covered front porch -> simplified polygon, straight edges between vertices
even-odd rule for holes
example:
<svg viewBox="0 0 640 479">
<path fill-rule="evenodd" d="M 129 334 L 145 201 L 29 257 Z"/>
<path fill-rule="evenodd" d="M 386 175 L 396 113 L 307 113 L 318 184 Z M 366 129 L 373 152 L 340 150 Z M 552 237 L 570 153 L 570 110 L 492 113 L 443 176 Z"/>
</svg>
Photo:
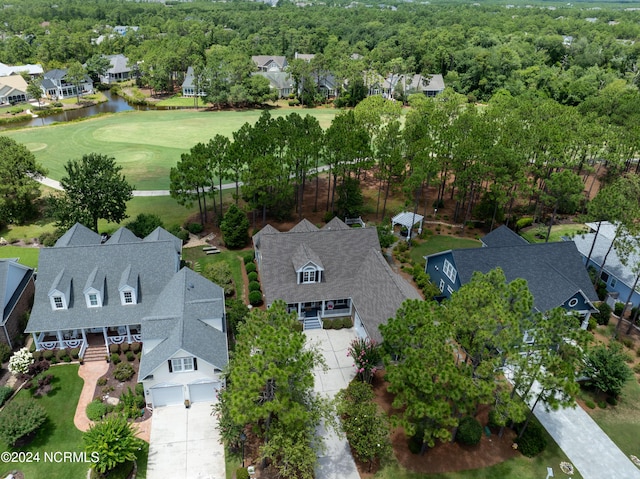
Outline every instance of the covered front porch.
<svg viewBox="0 0 640 479">
<path fill-rule="evenodd" d="M 37 351 L 45 350 L 66 349 L 70 349 L 79 348 L 79 356 L 82 358 L 87 349 L 91 345 L 95 345 L 104 346 L 106 355 L 109 355 L 109 345 L 114 344 L 141 342 L 141 325 L 123 326 L 72 329 L 51 331 L 36 333 L 32 333 L 33 340 Z"/>
<path fill-rule="evenodd" d="M 291 303 L 287 305 L 288 311 L 297 313 L 298 320 L 302 322 L 304 330 L 313 329 L 322 329 L 322 319 L 348 316 L 352 316 L 352 304 L 351 299 L 344 298 L 342 299 L 337 299 L 307 302 Z"/>
</svg>

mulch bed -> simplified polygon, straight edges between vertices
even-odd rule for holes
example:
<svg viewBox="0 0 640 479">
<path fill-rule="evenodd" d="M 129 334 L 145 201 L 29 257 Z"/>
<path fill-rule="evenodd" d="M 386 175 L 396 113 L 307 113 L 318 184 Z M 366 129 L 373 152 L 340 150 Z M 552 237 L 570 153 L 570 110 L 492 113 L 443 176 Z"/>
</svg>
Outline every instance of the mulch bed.
<svg viewBox="0 0 640 479">
<path fill-rule="evenodd" d="M 122 393 L 127 392 L 129 387 L 134 393 L 138 378 L 139 360 L 135 359 L 133 362 L 129 362 L 133 367 L 135 371 L 134 375 L 127 381 L 121 382 L 113 377 L 113 373 L 115 366 L 111 361 L 109 364 L 109 368 L 106 374 L 102 377 L 107 379 L 107 382 L 104 386 L 96 385 L 93 397 L 95 399 L 104 399 L 107 394 L 110 397 L 120 397 Z M 140 422 L 152 416 L 150 409 L 144 408 L 144 415 L 136 419 L 134 422 Z M 124 354 L 120 356 L 124 359 Z M 125 357 L 124 361 L 127 361 Z"/>
</svg>

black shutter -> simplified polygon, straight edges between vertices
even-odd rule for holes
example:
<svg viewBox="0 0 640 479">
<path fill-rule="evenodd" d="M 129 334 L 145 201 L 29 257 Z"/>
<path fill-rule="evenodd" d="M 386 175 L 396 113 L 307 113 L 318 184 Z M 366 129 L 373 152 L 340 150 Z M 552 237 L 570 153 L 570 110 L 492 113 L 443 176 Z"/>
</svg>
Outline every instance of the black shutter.
<svg viewBox="0 0 640 479">
<path fill-rule="evenodd" d="M 172 373 L 172 361 L 170 360 L 168 360 L 168 364 L 169 372 Z"/>
<path fill-rule="evenodd" d="M 198 369 L 197 364 L 197 357 L 196 359 L 194 356 L 193 361 L 194 370 L 197 370 Z"/>
</svg>

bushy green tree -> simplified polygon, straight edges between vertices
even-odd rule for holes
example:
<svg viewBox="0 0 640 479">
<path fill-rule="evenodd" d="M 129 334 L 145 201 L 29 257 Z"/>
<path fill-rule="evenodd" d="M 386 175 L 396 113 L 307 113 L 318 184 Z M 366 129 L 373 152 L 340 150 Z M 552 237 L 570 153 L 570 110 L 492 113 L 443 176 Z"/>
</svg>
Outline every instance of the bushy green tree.
<svg viewBox="0 0 640 479">
<path fill-rule="evenodd" d="M 226 246 L 230 248 L 241 248 L 245 246 L 249 239 L 248 235 L 249 221 L 245 213 L 235 205 L 231 205 L 228 209 L 223 218 L 220 227 L 223 237 Z"/>
<path fill-rule="evenodd" d="M 626 357 L 620 344 L 612 341 L 608 346 L 602 345 L 595 346 L 586 354 L 583 374 L 589 378 L 589 383 L 604 393 L 614 397 L 618 397 L 622 390 L 626 381 L 632 377 L 633 373 L 626 363 Z"/>
<path fill-rule="evenodd" d="M 99 218 L 118 223 L 126 218 L 126 204 L 132 197 L 133 188 L 121 173 L 122 167 L 116 163 L 114 158 L 99 153 L 90 153 L 82 156 L 81 160 L 70 160 L 64 166 L 66 174 L 60 181 L 65 194 L 52 200 L 52 209 L 59 227 L 68 228 L 77 222 L 81 223 L 97 232 Z"/>
<path fill-rule="evenodd" d="M 144 238 L 152 232 L 158 227 L 165 228 L 162 220 L 158 215 L 150 213 L 139 213 L 135 219 L 125 224 L 125 227 L 129 229 L 133 233 L 140 238 Z"/>
<path fill-rule="evenodd" d="M 227 262 L 219 261 L 207 265 L 202 274 L 205 277 L 214 283 L 223 288 L 225 296 L 232 296 L 235 292 L 235 287 L 231 270 Z"/>
<path fill-rule="evenodd" d="M 14 446 L 18 440 L 33 432 L 45 422 L 47 417 L 46 411 L 35 400 L 31 399 L 26 401 L 13 401 L 8 404 L 0 414 L 0 439 L 6 444 L 10 446 Z"/>
<path fill-rule="evenodd" d="M 125 417 L 121 416 L 110 416 L 90 427 L 90 429 L 83 434 L 83 441 L 85 446 L 85 450 L 90 457 L 97 457 L 97 461 L 93 463 L 91 467 L 101 474 L 106 473 L 123 463 L 134 461 L 142 445 L 141 440 L 136 437 L 132 424 L 128 423 Z"/>
</svg>

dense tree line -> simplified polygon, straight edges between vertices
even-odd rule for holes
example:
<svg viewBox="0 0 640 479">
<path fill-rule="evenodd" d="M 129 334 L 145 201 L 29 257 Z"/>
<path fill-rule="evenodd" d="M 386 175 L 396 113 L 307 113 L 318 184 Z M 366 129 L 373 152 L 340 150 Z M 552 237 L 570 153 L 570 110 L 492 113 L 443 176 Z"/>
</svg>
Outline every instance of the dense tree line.
<svg viewBox="0 0 640 479">
<path fill-rule="evenodd" d="M 354 79 L 364 70 L 372 70 L 384 75 L 397 72 L 443 73 L 448 84 L 471 99 L 487 101 L 502 87 L 515 96 L 534 89 L 563 104 L 578 105 L 617 79 L 636 85 L 638 72 L 640 12 L 609 8 L 591 10 L 576 4 L 554 7 L 514 8 L 493 4 L 462 4 L 428 5 L 404 2 L 391 7 L 389 3 L 368 7 L 340 2 L 299 7 L 290 2 L 280 1 L 276 9 L 261 3 L 239 1 L 214 3 L 201 1 L 171 4 L 97 0 L 90 2 L 64 0 L 53 5 L 41 0 L 17 0 L 0 12 L 3 39 L 0 43 L 0 61 L 12 64 L 41 61 L 49 69 L 76 61 L 85 62 L 95 54 L 123 53 L 146 69 L 152 88 L 160 90 L 167 88 L 166 82 L 180 82 L 187 66 L 220 67 L 211 57 L 227 49 L 246 61 L 251 55 L 264 54 L 285 55 L 291 59 L 296 52 L 317 54 L 312 65 L 292 65 L 298 79 L 314 71 L 332 71 L 338 79 Z M 108 25 L 128 25 L 141 27 L 122 35 L 112 35 Z M 98 45 L 94 40 L 101 34 L 106 36 Z M 237 63 L 232 68 L 237 72 L 244 67 Z M 360 55 L 356 61 L 351 58 L 353 53 Z"/>
</svg>

